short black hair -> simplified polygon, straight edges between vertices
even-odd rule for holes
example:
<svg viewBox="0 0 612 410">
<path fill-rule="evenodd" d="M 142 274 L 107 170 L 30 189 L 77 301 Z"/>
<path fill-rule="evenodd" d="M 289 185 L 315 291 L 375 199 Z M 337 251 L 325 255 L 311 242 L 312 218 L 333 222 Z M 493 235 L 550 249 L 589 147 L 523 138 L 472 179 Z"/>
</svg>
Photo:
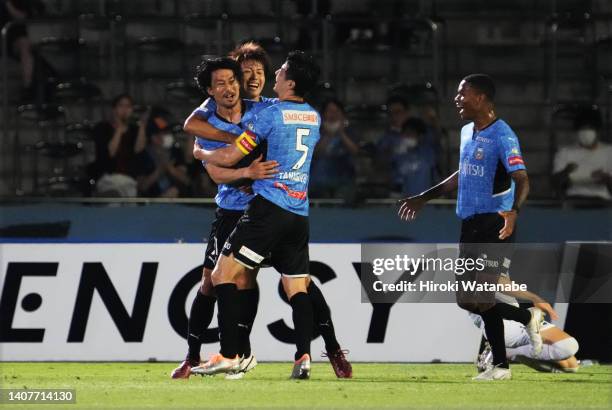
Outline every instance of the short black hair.
<svg viewBox="0 0 612 410">
<path fill-rule="evenodd" d="M 294 94 L 299 97 L 304 97 L 314 89 L 317 84 L 320 73 L 320 69 L 313 57 L 299 50 L 296 50 L 289 53 L 286 60 L 287 64 L 286 79 L 295 81 Z"/>
<path fill-rule="evenodd" d="M 259 44 L 249 40 L 248 42 L 242 43 L 229 53 L 229 57 L 233 58 L 238 64 L 242 64 L 242 62 L 249 60 L 253 60 L 262 64 L 266 76 L 270 74 L 271 70 L 270 58 L 264 48 Z"/>
<path fill-rule="evenodd" d="M 196 75 L 195 80 L 198 87 L 205 95 L 208 95 L 207 89 L 211 86 L 213 72 L 222 69 L 227 69 L 232 70 L 237 81 L 242 82 L 242 74 L 240 66 L 235 60 L 229 57 L 216 57 L 214 58 L 208 58 L 202 61 L 196 70 Z"/>
<path fill-rule="evenodd" d="M 476 74 L 471 74 L 463 78 L 462 82 L 463 81 L 469 84 L 473 88 L 479 92 L 485 95 L 490 102 L 494 102 L 496 91 L 495 85 L 493 79 L 487 74 L 478 73 Z"/>
<path fill-rule="evenodd" d="M 419 118 L 411 117 L 404 121 L 401 128 L 402 132 L 407 132 L 405 131 L 411 130 L 415 131 L 419 135 L 424 135 L 427 131 L 427 125 L 423 120 Z"/>
<path fill-rule="evenodd" d="M 134 101 L 132 97 L 132 96 L 127 93 L 122 93 L 116 96 L 111 100 L 111 104 L 112 108 L 114 108 L 118 105 L 120 101 L 124 99 L 128 99 L 132 105 L 133 103 L 134 105 Z"/>
</svg>

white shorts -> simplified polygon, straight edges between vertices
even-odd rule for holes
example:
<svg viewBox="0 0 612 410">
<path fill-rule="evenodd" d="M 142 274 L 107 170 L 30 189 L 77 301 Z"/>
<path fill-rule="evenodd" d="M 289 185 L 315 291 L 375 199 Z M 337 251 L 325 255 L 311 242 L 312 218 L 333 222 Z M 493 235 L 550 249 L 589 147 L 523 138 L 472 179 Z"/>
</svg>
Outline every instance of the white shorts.
<svg viewBox="0 0 612 410">
<path fill-rule="evenodd" d="M 530 344 L 529 337 L 525 329 L 524 325 L 518 322 L 510 320 L 504 320 L 505 347 L 514 348 Z M 473 322 L 478 328 L 482 329 L 484 335 L 484 324 L 480 315 L 469 313 L 469 315 Z M 545 330 L 555 326 L 551 323 L 544 321 L 541 330 Z"/>
<path fill-rule="evenodd" d="M 528 335 L 525 329 L 525 326 L 518 322 L 509 320 L 504 320 L 505 347 L 514 348 L 530 344 L 530 340 Z M 541 331 L 554 327 L 554 325 L 548 322 L 544 321 L 542 326 Z"/>
</svg>

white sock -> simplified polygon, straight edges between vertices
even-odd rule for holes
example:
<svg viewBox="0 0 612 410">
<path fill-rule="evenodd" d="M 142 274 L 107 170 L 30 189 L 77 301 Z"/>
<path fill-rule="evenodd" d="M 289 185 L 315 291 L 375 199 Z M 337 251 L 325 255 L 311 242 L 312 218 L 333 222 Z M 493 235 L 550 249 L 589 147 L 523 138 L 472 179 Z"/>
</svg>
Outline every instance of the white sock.
<svg viewBox="0 0 612 410">
<path fill-rule="evenodd" d="M 528 345 L 520 346 L 516 348 L 506 348 L 507 356 L 510 359 L 518 355 L 526 356 L 530 358 L 548 361 L 557 361 L 564 360 L 574 355 L 578 350 L 578 343 L 575 338 L 567 338 L 553 344 L 544 344 L 540 355 L 534 357 L 532 346 Z"/>
</svg>

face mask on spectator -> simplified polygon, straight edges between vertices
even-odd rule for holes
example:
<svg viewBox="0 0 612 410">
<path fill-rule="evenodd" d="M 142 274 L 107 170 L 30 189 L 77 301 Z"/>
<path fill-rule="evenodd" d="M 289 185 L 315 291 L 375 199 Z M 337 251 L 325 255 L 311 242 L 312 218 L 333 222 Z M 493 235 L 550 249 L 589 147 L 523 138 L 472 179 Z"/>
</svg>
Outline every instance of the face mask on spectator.
<svg viewBox="0 0 612 410">
<path fill-rule="evenodd" d="M 596 141 L 597 137 L 597 134 L 595 130 L 591 129 L 580 129 L 577 134 L 579 143 L 583 146 L 587 147 L 591 147 Z"/>
<path fill-rule="evenodd" d="M 323 122 L 323 126 L 324 130 L 328 133 L 333 134 L 339 131 L 342 124 L 341 121 L 325 121 L 327 122 Z"/>
<path fill-rule="evenodd" d="M 169 133 L 162 135 L 162 144 L 163 148 L 167 149 L 171 148 L 174 144 L 175 141 L 174 138 L 173 134 Z"/>
</svg>

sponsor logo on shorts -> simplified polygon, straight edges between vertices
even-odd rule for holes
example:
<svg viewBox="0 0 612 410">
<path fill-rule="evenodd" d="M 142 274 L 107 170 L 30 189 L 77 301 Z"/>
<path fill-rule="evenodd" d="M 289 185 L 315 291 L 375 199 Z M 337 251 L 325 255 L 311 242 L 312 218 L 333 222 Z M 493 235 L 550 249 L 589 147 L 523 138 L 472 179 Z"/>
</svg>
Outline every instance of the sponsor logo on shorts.
<svg viewBox="0 0 612 410">
<path fill-rule="evenodd" d="M 258 254 L 247 247 L 243 245 L 240 249 L 238 253 L 246 257 L 250 260 L 258 264 L 264 259 L 264 257 Z"/>
<path fill-rule="evenodd" d="M 504 257 L 504 259 L 503 264 L 502 264 L 504 268 L 508 269 L 510 267 L 511 261 L 509 258 Z"/>
<path fill-rule="evenodd" d="M 285 124 L 299 124 L 312 125 L 316 126 L 319 125 L 319 122 L 317 113 L 313 111 L 286 110 L 285 110 L 282 111 L 284 125 Z"/>
</svg>

